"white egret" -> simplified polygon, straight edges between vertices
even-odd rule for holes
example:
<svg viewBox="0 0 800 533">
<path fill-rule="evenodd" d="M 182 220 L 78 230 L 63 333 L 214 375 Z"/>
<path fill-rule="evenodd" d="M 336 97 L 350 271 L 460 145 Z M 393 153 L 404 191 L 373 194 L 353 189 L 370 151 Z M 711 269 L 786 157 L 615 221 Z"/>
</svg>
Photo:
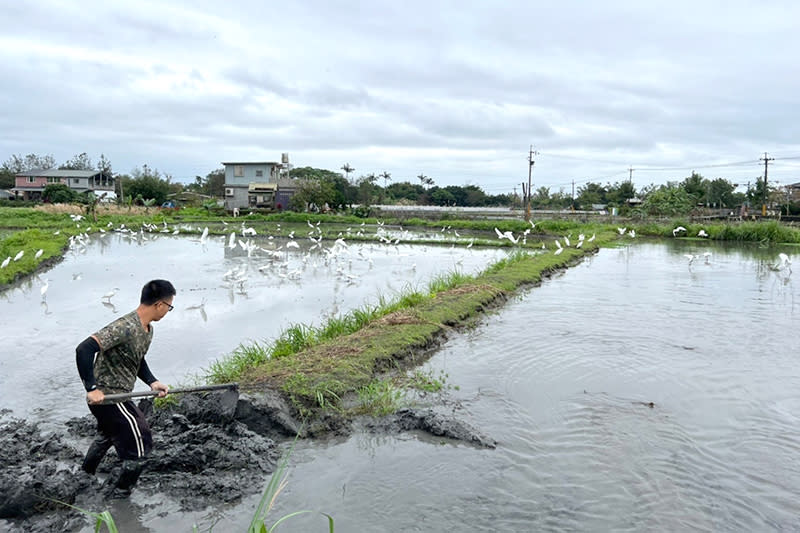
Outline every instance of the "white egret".
<svg viewBox="0 0 800 533">
<path fill-rule="evenodd" d="M 570 242 L 568 236 L 567 236 L 565 237 L 564 238 L 565 246 L 568 247 L 570 246 Z"/>
<path fill-rule="evenodd" d="M 619 234 L 619 235 L 623 235 L 627 232 L 627 228 L 622 228 L 618 227 L 617 230 Z"/>
<path fill-rule="evenodd" d="M 636 233 L 634 229 L 631 229 L 628 233 L 628 234 L 631 238 L 635 238 L 636 237 Z"/>
<path fill-rule="evenodd" d="M 290 241 L 286 243 L 286 248 L 300 248 L 300 245 L 295 241 Z"/>
<path fill-rule="evenodd" d="M 703 253 L 703 255 L 705 259 L 705 264 L 708 265 L 710 264 L 710 259 L 712 255 L 712 253 L 713 252 L 707 251 Z"/>
<path fill-rule="evenodd" d="M 34 258 L 36 259 L 40 258 L 43 254 L 43 249 L 39 249 L 35 254 Z"/>
<path fill-rule="evenodd" d="M 679 226 L 672 230 L 672 232 L 674 237 L 676 237 L 678 233 L 688 231 L 683 226 Z"/>
<path fill-rule="evenodd" d="M 230 235 L 228 244 L 228 248 L 233 249 L 235 249 L 236 245 L 236 232 L 232 232 Z"/>
<path fill-rule="evenodd" d="M 24 250 L 22 250 L 18 252 L 13 259 L 14 263 L 15 262 L 22 258 L 24 254 Z"/>
<path fill-rule="evenodd" d="M 695 255 L 691 254 L 684 254 L 684 257 L 688 260 L 688 264 L 690 267 L 696 257 Z"/>
<path fill-rule="evenodd" d="M 595 240 L 596 236 L 597 235 L 593 233 L 593 235 L 589 238 L 587 242 L 593 242 Z"/>
<path fill-rule="evenodd" d="M 200 240 L 201 242 L 205 242 L 205 241 L 208 236 L 208 227 L 205 227 L 201 235 Z"/>
<path fill-rule="evenodd" d="M 773 270 L 779 271 L 783 270 L 791 265 L 791 261 L 786 253 L 779 253 L 779 262 L 775 265 L 770 268 Z"/>
<path fill-rule="evenodd" d="M 2 263 L 0 266 L 0 268 L 6 268 L 10 262 L 11 260 L 11 256 L 8 256 Z"/>
<path fill-rule="evenodd" d="M 111 298 L 115 295 L 118 290 L 121 290 L 118 288 L 113 288 L 112 290 L 104 294 L 101 299 L 103 299 L 110 303 Z"/>
<path fill-rule="evenodd" d="M 697 236 L 699 237 L 706 238 L 709 236 L 707 232 L 704 230 L 702 229 L 698 232 Z"/>
<path fill-rule="evenodd" d="M 46 300 L 46 294 L 49 287 L 49 279 L 46 279 L 44 285 L 41 287 L 40 291 L 42 298 L 43 301 Z"/>
</svg>

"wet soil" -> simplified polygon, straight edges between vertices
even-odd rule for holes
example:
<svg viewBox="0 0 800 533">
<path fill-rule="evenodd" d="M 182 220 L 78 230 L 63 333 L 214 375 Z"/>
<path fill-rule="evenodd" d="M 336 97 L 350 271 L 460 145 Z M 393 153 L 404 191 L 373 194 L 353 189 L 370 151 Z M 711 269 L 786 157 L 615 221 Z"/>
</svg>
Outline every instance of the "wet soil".
<svg viewBox="0 0 800 533">
<path fill-rule="evenodd" d="M 416 431 L 492 449 L 496 443 L 450 413 L 440 412 L 433 408 L 404 409 L 384 418 L 363 417 L 356 419 L 330 413 L 319 416 L 313 423 L 304 424 L 293 416 L 292 410 L 278 392 L 266 390 L 241 396 L 234 391 L 181 395 L 179 403 L 155 410 L 150 398 L 139 403 L 153 430 L 154 447 L 135 489 L 148 496 L 168 494 L 181 511 L 191 511 L 238 500 L 262 489 L 265 479 L 274 469 L 280 454 L 279 442 L 288 442 L 299 434 L 304 437 L 345 436 L 357 430 L 390 434 Z M 0 472 L 0 529 L 29 532 L 76 531 L 87 525 L 89 519 L 83 513 L 64 504 L 95 512 L 107 508 L 105 479 L 113 479 L 120 463 L 113 449 L 106 455 L 95 477 L 84 473 L 80 467 L 88 443 L 97 435 L 95 418 L 90 415 L 68 420 L 63 430 L 45 430 L 38 424 L 10 417 L 9 412 L 0 412 L 0 463 L 6 466 Z"/>
<path fill-rule="evenodd" d="M 139 403 L 153 429 L 154 445 L 135 490 L 148 494 L 167 494 L 184 511 L 200 509 L 215 503 L 234 501 L 261 489 L 264 477 L 272 472 L 280 453 L 273 440 L 253 432 L 233 417 L 234 411 L 219 409 L 223 404 L 217 394 L 185 395 L 179 405 L 153 411 L 150 399 Z M 0 462 L 5 466 L 0 473 L 0 530 L 5 526 L 12 531 L 73 531 L 87 525 L 87 518 L 81 513 L 64 505 L 69 504 L 94 512 L 107 508 L 108 503 L 103 500 L 106 490 L 102 480 L 114 477 L 113 471 L 120 463 L 113 449 L 106 455 L 95 477 L 84 473 L 80 467 L 88 441 L 96 436 L 96 420 L 90 415 L 69 420 L 63 432 L 43 430 L 38 424 L 12 418 L 6 416 L 0 420 Z M 86 437 L 84 445 L 75 437 Z"/>
</svg>

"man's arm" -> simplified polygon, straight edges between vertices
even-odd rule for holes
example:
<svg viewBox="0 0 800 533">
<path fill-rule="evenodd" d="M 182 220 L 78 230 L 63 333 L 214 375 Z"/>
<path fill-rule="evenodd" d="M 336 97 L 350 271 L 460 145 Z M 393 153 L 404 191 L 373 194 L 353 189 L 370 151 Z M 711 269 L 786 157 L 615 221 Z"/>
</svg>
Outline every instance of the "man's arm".
<svg viewBox="0 0 800 533">
<path fill-rule="evenodd" d="M 168 391 L 168 387 L 156 379 L 150 370 L 145 358 L 142 358 L 137 375 L 139 378 L 150 386 L 151 390 L 160 391 L 159 397 L 165 397 Z"/>
<path fill-rule="evenodd" d="M 86 390 L 89 403 L 98 403 L 102 402 L 104 395 L 97 387 L 94 374 L 94 363 L 96 355 L 101 349 L 97 339 L 93 336 L 89 336 L 76 349 L 76 362 L 79 374 Z"/>
</svg>

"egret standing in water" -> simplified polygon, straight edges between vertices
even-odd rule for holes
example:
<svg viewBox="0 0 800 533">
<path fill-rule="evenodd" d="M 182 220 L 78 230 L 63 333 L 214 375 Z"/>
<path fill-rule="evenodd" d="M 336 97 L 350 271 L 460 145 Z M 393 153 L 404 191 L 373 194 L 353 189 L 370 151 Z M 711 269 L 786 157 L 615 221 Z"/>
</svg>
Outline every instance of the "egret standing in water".
<svg viewBox="0 0 800 533">
<path fill-rule="evenodd" d="M 41 287 L 40 292 L 42 297 L 42 301 L 46 301 L 46 294 L 49 287 L 49 279 L 46 279 L 44 285 Z"/>
<path fill-rule="evenodd" d="M 116 294 L 116 291 L 120 290 L 119 288 L 115 288 L 110 291 L 106 293 L 101 297 L 109 303 L 111 303 L 110 301 L 112 297 Z"/>
</svg>

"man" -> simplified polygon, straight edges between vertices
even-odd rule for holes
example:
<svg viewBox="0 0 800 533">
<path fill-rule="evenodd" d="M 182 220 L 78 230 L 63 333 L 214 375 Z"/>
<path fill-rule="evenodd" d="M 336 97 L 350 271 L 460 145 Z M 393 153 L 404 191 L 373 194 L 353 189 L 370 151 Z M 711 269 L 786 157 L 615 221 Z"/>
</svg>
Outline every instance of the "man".
<svg viewBox="0 0 800 533">
<path fill-rule="evenodd" d="M 97 420 L 100 435 L 91 445 L 81 466 L 88 474 L 93 474 L 112 444 L 122 462 L 121 472 L 114 479 L 110 479 L 110 497 L 125 497 L 129 495 L 141 472 L 143 465 L 142 460 L 152 449 L 152 435 L 148 424 L 141 410 L 130 400 L 117 403 L 102 404 L 105 394 L 130 393 L 138 376 L 163 398 L 167 393 L 169 388 L 154 377 L 144 358 L 153 337 L 153 322 L 159 321 L 171 310 L 176 290 L 169 281 L 157 279 L 147 282 L 142 289 L 139 307 L 109 324 L 82 342 L 76 349 L 76 360 L 79 373 L 84 385 L 90 410 Z"/>
</svg>

